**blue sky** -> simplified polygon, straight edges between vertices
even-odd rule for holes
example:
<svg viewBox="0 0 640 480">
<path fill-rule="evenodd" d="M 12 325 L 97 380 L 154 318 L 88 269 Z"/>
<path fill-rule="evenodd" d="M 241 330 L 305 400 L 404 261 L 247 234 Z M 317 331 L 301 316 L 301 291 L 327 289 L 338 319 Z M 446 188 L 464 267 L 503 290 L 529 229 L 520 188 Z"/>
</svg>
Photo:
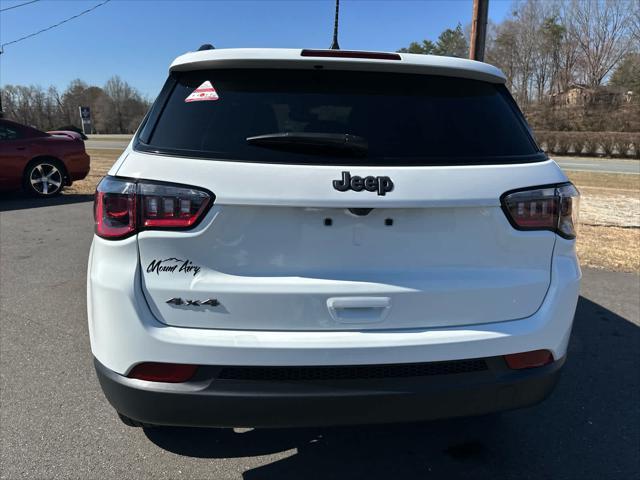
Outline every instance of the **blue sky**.
<svg viewBox="0 0 640 480">
<path fill-rule="evenodd" d="M 6 47 L 0 58 L 0 84 L 54 85 L 63 90 L 72 79 L 80 78 L 91 84 L 102 85 L 110 76 L 117 74 L 151 98 L 155 97 L 165 79 L 168 66 L 175 57 L 204 43 L 211 43 L 219 48 L 240 47 L 259 47 L 326 48 L 330 45 L 333 25 L 334 0 L 243 1 L 141 0 L 113 0 L 88 14 L 40 35 Z M 344 49 L 397 50 L 413 41 L 427 38 L 434 41 L 443 29 L 471 22 L 472 0 L 382 0 L 374 1 L 342 0 L 340 15 L 340 46 Z M 35 3 L 0 13 L 0 43 L 5 43 L 58 22 L 101 2 L 103 0 L 41 0 Z M 511 5 L 511 0 L 491 0 L 489 17 L 498 23 L 507 15 Z M 0 0 L 0 8 L 4 9 L 28 0 Z"/>
</svg>

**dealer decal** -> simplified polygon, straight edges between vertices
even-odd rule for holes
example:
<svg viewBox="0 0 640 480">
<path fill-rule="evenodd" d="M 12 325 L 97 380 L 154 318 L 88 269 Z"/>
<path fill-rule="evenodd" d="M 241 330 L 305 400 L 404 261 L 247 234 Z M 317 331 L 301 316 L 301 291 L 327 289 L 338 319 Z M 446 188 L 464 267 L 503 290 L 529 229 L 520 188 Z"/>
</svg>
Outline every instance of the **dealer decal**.
<svg viewBox="0 0 640 480">
<path fill-rule="evenodd" d="M 205 101 L 214 101 L 220 99 L 215 89 L 210 81 L 205 81 L 188 96 L 184 101 L 188 103 L 190 102 Z"/>
<path fill-rule="evenodd" d="M 146 270 L 147 273 L 155 273 L 159 276 L 161 273 L 180 274 L 184 274 L 186 275 L 191 274 L 195 276 L 200 272 L 201 267 L 194 264 L 188 259 L 184 260 L 173 257 L 161 260 L 155 259 L 150 262 Z"/>
</svg>

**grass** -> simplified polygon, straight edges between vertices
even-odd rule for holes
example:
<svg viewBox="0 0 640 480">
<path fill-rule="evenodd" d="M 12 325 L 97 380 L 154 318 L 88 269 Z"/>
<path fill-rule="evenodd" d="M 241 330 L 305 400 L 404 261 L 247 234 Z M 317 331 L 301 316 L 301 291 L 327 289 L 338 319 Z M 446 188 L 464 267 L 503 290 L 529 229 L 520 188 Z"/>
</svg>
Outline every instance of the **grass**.
<svg viewBox="0 0 640 480">
<path fill-rule="evenodd" d="M 579 258 L 583 266 L 619 271 L 640 272 L 640 175 L 615 174 L 594 172 L 571 171 L 567 172 L 572 181 L 582 193 L 580 219 L 577 247 Z M 122 151 L 118 149 L 87 149 L 91 159 L 91 170 L 86 179 L 76 182 L 65 190 L 65 194 L 93 194 L 98 182 L 109 170 Z"/>
<path fill-rule="evenodd" d="M 640 175 L 628 174 L 606 173 L 578 171 L 568 171 L 568 175 L 573 183 L 579 187 L 589 187 L 605 189 L 640 191 Z"/>
<path fill-rule="evenodd" d="M 626 228 L 611 226 L 593 226 L 584 224 L 579 226 L 577 248 L 581 265 L 591 267 L 615 271 L 634 272 L 640 272 L 640 231 L 639 227 L 631 228 Z"/>
<path fill-rule="evenodd" d="M 91 158 L 91 169 L 87 177 L 83 180 L 74 182 L 71 187 L 67 187 L 64 191 L 65 194 L 94 194 L 97 183 L 105 176 L 122 151 L 121 149 L 86 149 Z"/>
<path fill-rule="evenodd" d="M 580 224 L 578 233 L 577 250 L 582 265 L 591 267 L 617 271 L 640 272 L 640 175 L 635 175 L 569 171 L 568 176 L 581 192 Z"/>
</svg>

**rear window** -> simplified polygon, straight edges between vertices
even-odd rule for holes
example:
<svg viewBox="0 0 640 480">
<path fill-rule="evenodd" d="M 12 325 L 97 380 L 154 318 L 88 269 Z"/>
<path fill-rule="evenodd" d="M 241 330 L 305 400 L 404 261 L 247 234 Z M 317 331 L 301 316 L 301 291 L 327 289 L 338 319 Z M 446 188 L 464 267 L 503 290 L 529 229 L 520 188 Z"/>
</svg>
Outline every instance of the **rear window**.
<svg viewBox="0 0 640 480">
<path fill-rule="evenodd" d="M 174 72 L 154 106 L 137 142 L 137 150 L 218 159 L 273 163 L 314 164 L 413 165 L 495 163 L 538 161 L 546 158 L 533 141 L 521 114 L 504 86 L 468 79 L 408 74 L 313 70 L 287 70 L 218 69 L 205 71 Z M 285 133 L 348 134 L 363 138 L 368 147 L 365 154 L 350 158 L 322 150 L 290 151 L 249 144 L 247 137 Z M 189 96 L 207 81 L 216 91 L 217 100 L 185 101 Z"/>
</svg>

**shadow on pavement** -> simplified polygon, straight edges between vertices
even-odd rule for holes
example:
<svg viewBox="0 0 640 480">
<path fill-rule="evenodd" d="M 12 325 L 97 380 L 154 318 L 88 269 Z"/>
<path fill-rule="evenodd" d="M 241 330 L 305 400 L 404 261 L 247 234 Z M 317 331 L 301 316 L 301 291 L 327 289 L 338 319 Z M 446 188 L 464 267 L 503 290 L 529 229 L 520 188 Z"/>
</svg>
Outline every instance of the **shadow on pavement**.
<svg viewBox="0 0 640 480">
<path fill-rule="evenodd" d="M 0 212 L 26 209 L 53 206 L 93 201 L 94 196 L 89 194 L 64 194 L 49 198 L 40 198 L 32 197 L 20 192 L 16 193 L 6 193 L 0 194 Z"/>
<path fill-rule="evenodd" d="M 164 428 L 144 430 L 147 437 L 159 447 L 180 455 L 211 459 L 275 454 L 279 460 L 244 471 L 244 479 L 292 478 L 488 478 L 633 478 L 640 467 L 640 372 L 639 368 L 640 328 L 622 317 L 581 296 L 579 301 L 569 354 L 559 385 L 551 397 L 538 406 L 497 416 L 417 424 L 305 429 L 257 429 L 238 433 L 228 429 Z"/>
</svg>

